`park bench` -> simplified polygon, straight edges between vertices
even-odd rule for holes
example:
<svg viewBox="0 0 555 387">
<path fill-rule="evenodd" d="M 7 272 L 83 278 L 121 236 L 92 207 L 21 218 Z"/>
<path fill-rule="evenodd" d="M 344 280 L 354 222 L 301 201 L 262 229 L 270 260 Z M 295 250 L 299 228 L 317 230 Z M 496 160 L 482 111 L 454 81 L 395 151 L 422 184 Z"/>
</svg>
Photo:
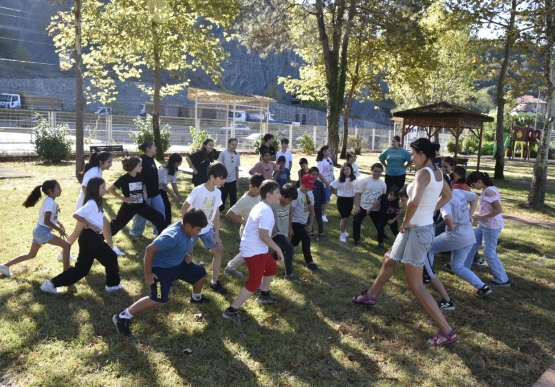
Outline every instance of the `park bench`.
<svg viewBox="0 0 555 387">
<path fill-rule="evenodd" d="M 95 146 L 90 146 L 90 152 L 96 152 L 105 151 L 107 152 L 119 154 L 127 156 L 129 152 L 125 150 L 122 145 L 93 145 Z"/>
<path fill-rule="evenodd" d="M 465 169 L 467 168 L 469 159 L 468 158 L 464 158 L 458 157 L 456 159 L 456 165 L 459 165 L 465 168 Z"/>
</svg>

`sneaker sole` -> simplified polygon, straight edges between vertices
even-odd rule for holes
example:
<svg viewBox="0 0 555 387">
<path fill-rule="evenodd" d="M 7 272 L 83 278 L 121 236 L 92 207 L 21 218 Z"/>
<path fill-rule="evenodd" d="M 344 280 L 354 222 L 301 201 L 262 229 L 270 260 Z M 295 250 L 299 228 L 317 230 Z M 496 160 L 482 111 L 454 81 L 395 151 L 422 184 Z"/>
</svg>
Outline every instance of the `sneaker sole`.
<svg viewBox="0 0 555 387">
<path fill-rule="evenodd" d="M 494 292 L 490 290 L 491 291 L 486 292 L 488 293 L 481 294 L 477 294 L 479 298 L 480 297 L 486 297 L 492 294 Z"/>
<path fill-rule="evenodd" d="M 446 311 L 454 311 L 455 309 L 454 305 L 453 307 L 443 308 L 440 307 L 441 310 Z"/>
<path fill-rule="evenodd" d="M 257 298 L 256 301 L 261 304 L 272 304 L 277 302 L 277 300 L 264 300 Z"/>
<path fill-rule="evenodd" d="M 131 332 L 130 334 L 126 334 L 122 332 L 120 332 L 117 323 L 117 314 L 112 317 L 112 321 L 115 326 L 117 332 L 122 335 L 127 337 L 131 336 Z"/>
<path fill-rule="evenodd" d="M 497 288 L 501 288 L 503 287 L 508 288 L 512 286 L 509 284 L 502 284 L 498 285 L 492 284 L 490 283 L 489 285 Z"/>
<path fill-rule="evenodd" d="M 248 322 L 248 319 L 244 317 L 241 317 L 235 318 L 227 316 L 225 313 L 222 313 L 222 317 L 231 321 L 233 321 L 239 323 L 244 323 Z"/>
</svg>

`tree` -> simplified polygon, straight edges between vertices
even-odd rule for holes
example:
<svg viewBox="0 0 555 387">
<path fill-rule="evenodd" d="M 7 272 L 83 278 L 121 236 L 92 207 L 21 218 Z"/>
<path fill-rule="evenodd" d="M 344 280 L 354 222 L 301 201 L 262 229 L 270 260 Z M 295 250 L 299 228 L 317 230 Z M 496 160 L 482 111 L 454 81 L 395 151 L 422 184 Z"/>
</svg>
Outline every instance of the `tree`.
<svg viewBox="0 0 555 387">
<path fill-rule="evenodd" d="M 164 160 L 160 134 L 160 101 L 166 95 L 173 95 L 188 85 L 187 71 L 203 71 L 210 75 L 214 81 L 218 83 L 221 70 L 220 63 L 227 55 L 220 46 L 220 28 L 229 28 L 236 16 L 239 5 L 234 1 L 207 0 L 202 2 L 182 0 L 112 0 L 107 3 L 94 0 L 88 0 L 83 10 L 82 20 L 84 41 L 88 51 L 83 57 L 86 70 L 85 76 L 90 77 L 94 92 L 104 104 L 114 100 L 115 88 L 114 77 L 124 80 L 139 77 L 146 68 L 154 73 L 154 88 L 146 85 L 139 86 L 143 91 L 153 96 L 153 123 L 154 141 L 157 147 L 156 159 Z M 68 15 L 62 13 L 51 25 L 51 29 L 56 28 L 55 43 L 59 51 L 64 51 L 75 37 L 65 27 L 69 21 Z M 180 81 L 173 84 L 162 85 L 161 76 L 164 69 Z"/>
</svg>

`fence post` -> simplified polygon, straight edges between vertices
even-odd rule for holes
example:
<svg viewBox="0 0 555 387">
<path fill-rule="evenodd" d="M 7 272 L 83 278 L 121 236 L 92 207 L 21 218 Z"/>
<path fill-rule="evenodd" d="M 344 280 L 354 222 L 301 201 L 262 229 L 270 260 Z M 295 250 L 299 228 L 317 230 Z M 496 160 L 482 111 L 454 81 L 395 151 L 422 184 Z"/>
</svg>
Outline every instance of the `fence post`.
<svg viewBox="0 0 555 387">
<path fill-rule="evenodd" d="M 289 139 L 290 149 L 293 150 L 294 150 L 293 133 L 293 126 L 291 123 L 289 126 Z"/>
<path fill-rule="evenodd" d="M 372 131 L 372 151 L 376 150 L 375 149 L 375 128 L 373 128 Z"/>
<path fill-rule="evenodd" d="M 317 140 L 317 126 L 313 126 L 313 143 L 316 151 L 316 146 L 318 145 Z"/>
</svg>

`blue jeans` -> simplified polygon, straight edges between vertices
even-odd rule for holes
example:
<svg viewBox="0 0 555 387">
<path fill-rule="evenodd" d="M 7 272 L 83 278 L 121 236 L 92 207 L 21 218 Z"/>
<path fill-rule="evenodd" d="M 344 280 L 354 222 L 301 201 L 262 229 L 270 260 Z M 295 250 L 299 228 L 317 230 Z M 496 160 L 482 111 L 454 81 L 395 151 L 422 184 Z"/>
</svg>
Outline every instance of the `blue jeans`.
<svg viewBox="0 0 555 387">
<path fill-rule="evenodd" d="M 135 215 L 130 232 L 130 234 L 137 236 L 142 234 L 144 231 L 146 223 L 146 219 L 138 215 Z M 165 208 L 162 197 L 159 193 L 158 195 L 152 198 L 148 198 L 146 201 L 146 204 L 150 205 L 159 212 L 165 217 Z M 158 230 L 155 228 L 153 229 L 154 234 L 158 234 Z"/>
<path fill-rule="evenodd" d="M 498 256 L 496 249 L 499 236 L 501 229 L 492 229 L 484 228 L 480 225 L 474 230 L 475 232 L 476 242 L 469 253 L 465 265 L 467 268 L 469 264 L 471 264 L 479 247 L 483 244 L 483 256 L 487 263 L 493 276 L 494 281 L 501 283 L 506 283 L 509 279 L 506 273 L 503 265 Z"/>
</svg>

